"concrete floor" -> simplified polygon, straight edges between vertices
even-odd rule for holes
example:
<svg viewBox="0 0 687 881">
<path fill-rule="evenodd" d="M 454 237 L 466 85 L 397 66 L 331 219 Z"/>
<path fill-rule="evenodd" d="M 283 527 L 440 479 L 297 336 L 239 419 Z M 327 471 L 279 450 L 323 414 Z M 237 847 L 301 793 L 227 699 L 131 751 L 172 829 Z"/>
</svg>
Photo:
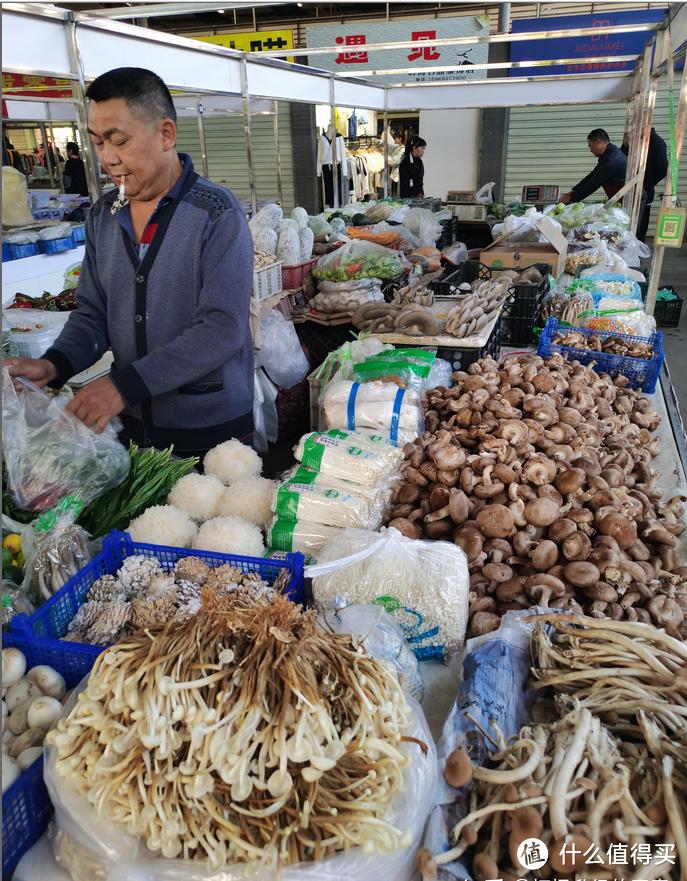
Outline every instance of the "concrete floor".
<svg viewBox="0 0 687 881">
<path fill-rule="evenodd" d="M 659 328 L 663 334 L 663 347 L 666 354 L 666 362 L 670 371 L 671 380 L 676 391 L 683 420 L 687 417 L 687 309 L 683 306 L 679 326 L 675 328 Z M 660 285 L 672 285 L 683 299 L 687 299 L 687 243 L 680 249 L 665 248 Z"/>
</svg>

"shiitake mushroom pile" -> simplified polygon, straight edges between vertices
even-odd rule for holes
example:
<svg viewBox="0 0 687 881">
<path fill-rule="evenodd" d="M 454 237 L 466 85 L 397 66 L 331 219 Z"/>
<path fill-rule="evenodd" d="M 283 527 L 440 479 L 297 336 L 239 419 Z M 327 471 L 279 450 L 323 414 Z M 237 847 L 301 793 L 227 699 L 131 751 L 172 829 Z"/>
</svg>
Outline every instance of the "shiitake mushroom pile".
<svg viewBox="0 0 687 881">
<path fill-rule="evenodd" d="M 452 374 L 453 388 L 439 387 L 424 394 L 426 432 L 405 448 L 404 482 L 394 489 L 389 524 L 408 537 L 452 541 L 467 553 L 470 574 L 470 636 L 496 630 L 505 611 L 539 605 L 598 617 L 653 623 L 679 638 L 687 638 L 687 567 L 680 566 L 675 549 L 683 529 L 684 495 L 663 502 L 663 491 L 656 484 L 660 474 L 650 468 L 661 438 L 651 436 L 661 422 L 649 399 L 628 386 L 624 376 L 614 378 L 556 354 L 546 360 L 533 354 L 497 362 L 488 357 Z"/>
</svg>

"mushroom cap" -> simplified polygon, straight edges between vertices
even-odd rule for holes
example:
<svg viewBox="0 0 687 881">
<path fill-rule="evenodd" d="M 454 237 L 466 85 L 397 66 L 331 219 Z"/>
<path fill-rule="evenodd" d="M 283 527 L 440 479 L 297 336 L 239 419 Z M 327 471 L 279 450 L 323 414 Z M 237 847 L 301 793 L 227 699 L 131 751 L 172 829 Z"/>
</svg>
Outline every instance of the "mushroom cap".
<svg viewBox="0 0 687 881">
<path fill-rule="evenodd" d="M 483 535 L 488 538 L 506 538 L 512 531 L 514 524 L 514 520 L 512 512 L 505 505 L 493 504 L 488 506 L 478 513 L 476 519 L 480 529 Z"/>
<path fill-rule="evenodd" d="M 621 550 L 628 548 L 637 540 L 637 527 L 635 522 L 630 520 L 620 513 L 609 513 L 601 521 L 599 525 L 599 531 L 603 534 L 613 537 Z"/>
<path fill-rule="evenodd" d="M 555 482 L 556 489 L 564 495 L 572 493 L 583 487 L 587 479 L 587 473 L 581 468 L 573 467 L 559 474 Z"/>
<path fill-rule="evenodd" d="M 473 637 L 482 635 L 496 630 L 500 627 L 501 619 L 499 616 L 489 612 L 478 612 L 472 618 L 470 624 L 470 630 Z"/>
<path fill-rule="evenodd" d="M 562 518 L 550 525 L 548 532 L 548 538 L 558 544 L 564 541 L 569 536 L 573 534 L 577 529 L 576 524 L 571 520 L 567 518 Z"/>
<path fill-rule="evenodd" d="M 567 560 L 572 561 L 587 560 L 592 552 L 592 545 L 589 536 L 578 530 L 566 538 L 563 542 L 561 547 L 561 551 L 563 555 Z"/>
<path fill-rule="evenodd" d="M 483 574 L 487 576 L 491 581 L 495 581 L 499 583 L 504 583 L 513 577 L 513 570 L 509 565 L 499 562 L 492 562 L 485 565 L 482 570 Z"/>
<path fill-rule="evenodd" d="M 444 770 L 444 776 L 448 784 L 454 788 L 460 788 L 466 785 L 471 781 L 473 774 L 473 767 L 469 756 L 461 747 L 452 751 L 447 758 Z"/>
<path fill-rule="evenodd" d="M 558 547 L 553 541 L 548 540 L 544 540 L 539 542 L 537 546 L 531 554 L 532 565 L 540 572 L 545 572 L 557 563 L 559 550 Z"/>
<path fill-rule="evenodd" d="M 421 531 L 416 524 L 404 518 L 398 518 L 398 517 L 388 523 L 388 526 L 396 529 L 407 538 L 414 539 L 419 539 L 421 535 Z"/>
<path fill-rule="evenodd" d="M 489 854 L 483 852 L 475 855 L 472 867 L 475 881 L 489 881 L 501 877 L 497 864 Z"/>
<path fill-rule="evenodd" d="M 497 598 L 502 602 L 519 601 L 525 594 L 524 586 L 527 579 L 525 576 L 516 576 L 498 585 L 496 592 Z"/>
<path fill-rule="evenodd" d="M 560 508 L 553 500 L 546 498 L 538 498 L 527 503 L 525 507 L 524 516 L 529 523 L 535 526 L 549 526 L 558 519 L 560 512 Z"/>
<path fill-rule="evenodd" d="M 434 854 L 426 848 L 419 848 L 417 855 L 417 861 L 419 870 L 424 878 L 433 878 L 436 874 L 437 866 Z"/>
<path fill-rule="evenodd" d="M 616 603 L 618 598 L 617 592 L 611 585 L 600 581 L 595 584 L 583 587 L 582 590 L 585 596 L 595 602 L 598 601 L 606 603 Z"/>
<path fill-rule="evenodd" d="M 593 564 L 586 561 L 574 561 L 566 565 L 564 569 L 565 579 L 577 587 L 590 587 L 600 581 L 601 576 L 597 567 Z"/>
<path fill-rule="evenodd" d="M 528 577 L 525 583 L 525 589 L 529 595 L 533 595 L 533 591 L 538 588 L 547 588 L 557 597 L 562 596 L 566 590 L 565 584 L 557 578 L 546 573 L 538 573 L 535 575 Z M 542 592 L 536 591 L 540 594 Z"/>
</svg>

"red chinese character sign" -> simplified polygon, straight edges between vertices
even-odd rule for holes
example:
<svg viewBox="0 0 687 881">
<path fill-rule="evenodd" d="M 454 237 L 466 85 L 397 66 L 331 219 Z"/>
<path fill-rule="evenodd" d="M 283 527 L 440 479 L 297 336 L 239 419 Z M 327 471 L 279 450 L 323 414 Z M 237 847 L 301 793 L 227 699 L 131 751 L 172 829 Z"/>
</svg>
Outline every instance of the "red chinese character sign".
<svg viewBox="0 0 687 881">
<path fill-rule="evenodd" d="M 315 67 L 340 73 L 349 71 L 353 77 L 364 71 L 374 70 L 403 69 L 404 73 L 381 76 L 365 73 L 370 79 L 390 83 L 435 82 L 484 78 L 487 71 L 474 69 L 475 65 L 487 63 L 488 57 L 488 44 L 452 45 L 436 45 L 436 41 L 489 34 L 488 16 L 459 16 L 444 19 L 345 25 L 337 25 L 306 28 L 307 46 L 311 48 L 334 46 L 342 47 L 338 54 L 312 56 L 310 63 Z M 406 42 L 417 41 L 418 46 L 376 51 L 368 51 L 370 44 Z"/>
<path fill-rule="evenodd" d="M 27 75 L 11 74 L 3 72 L 2 77 L 2 93 L 5 98 L 28 96 L 33 97 L 56 98 L 72 98 L 72 90 L 70 80 Z"/>
</svg>

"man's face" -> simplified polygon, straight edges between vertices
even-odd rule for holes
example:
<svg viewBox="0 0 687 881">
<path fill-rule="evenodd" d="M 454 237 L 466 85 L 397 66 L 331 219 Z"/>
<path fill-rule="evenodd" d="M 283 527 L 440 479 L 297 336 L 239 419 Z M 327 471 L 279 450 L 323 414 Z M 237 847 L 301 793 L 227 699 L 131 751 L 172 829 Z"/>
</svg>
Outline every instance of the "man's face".
<svg viewBox="0 0 687 881">
<path fill-rule="evenodd" d="M 124 99 L 119 98 L 101 102 L 91 101 L 89 106 L 88 129 L 100 163 L 118 188 L 124 175 L 125 193 L 131 199 L 145 201 L 154 199 L 160 192 L 160 181 L 169 167 L 171 155 L 176 139 L 176 127 L 171 119 L 166 119 L 156 123 L 146 123 L 130 112 Z"/>
<path fill-rule="evenodd" d="M 601 156 L 605 151 L 608 142 L 604 142 L 597 140 L 593 140 L 589 139 L 588 144 L 589 148 L 592 154 L 597 157 Z"/>
</svg>

